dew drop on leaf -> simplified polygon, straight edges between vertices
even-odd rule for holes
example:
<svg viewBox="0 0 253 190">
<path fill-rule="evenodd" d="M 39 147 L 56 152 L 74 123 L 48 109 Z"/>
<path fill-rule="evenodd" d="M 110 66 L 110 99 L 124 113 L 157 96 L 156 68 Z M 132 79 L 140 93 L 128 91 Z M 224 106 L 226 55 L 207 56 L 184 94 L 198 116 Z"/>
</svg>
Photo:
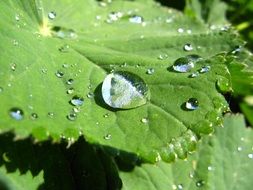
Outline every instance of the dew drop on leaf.
<svg viewBox="0 0 253 190">
<path fill-rule="evenodd" d="M 188 72 L 195 66 L 193 61 L 192 61 L 186 57 L 183 57 L 178 59 L 174 62 L 173 66 L 173 70 L 179 72 L 183 73 Z"/>
<path fill-rule="evenodd" d="M 58 78 L 62 78 L 64 75 L 65 74 L 61 71 L 57 71 L 55 74 Z"/>
<path fill-rule="evenodd" d="M 204 74 L 202 73 L 207 73 L 210 69 L 211 67 L 207 65 L 205 66 L 203 66 L 199 71 L 199 73 Z"/>
<path fill-rule="evenodd" d="M 154 74 L 155 71 L 154 68 L 149 68 L 146 72 L 146 74 L 150 75 Z"/>
<path fill-rule="evenodd" d="M 70 121 L 75 121 L 76 120 L 77 114 L 75 113 L 70 113 L 67 115 L 67 119 Z"/>
<path fill-rule="evenodd" d="M 66 83 L 69 85 L 73 84 L 74 80 L 75 79 L 69 79 Z"/>
<path fill-rule="evenodd" d="M 202 180 L 200 180 L 196 182 L 196 186 L 199 187 L 201 187 L 206 183 Z"/>
<path fill-rule="evenodd" d="M 48 117 L 53 118 L 54 117 L 54 113 L 52 112 L 48 112 L 47 116 L 48 114 Z"/>
<path fill-rule="evenodd" d="M 141 119 L 141 122 L 145 124 L 149 123 L 148 122 L 148 118 L 145 117 Z"/>
<path fill-rule="evenodd" d="M 66 44 L 65 44 L 59 48 L 59 50 L 60 52 L 65 53 L 69 52 L 70 46 Z"/>
<path fill-rule="evenodd" d="M 186 109 L 189 110 L 196 110 L 198 108 L 199 104 L 197 99 L 195 98 L 190 98 L 185 104 Z"/>
<path fill-rule="evenodd" d="M 16 13 L 15 18 L 16 21 L 20 21 L 20 16 L 21 15 L 17 14 Z"/>
<path fill-rule="evenodd" d="M 219 77 L 216 83 L 217 85 L 218 90 L 221 92 L 228 92 L 232 90 L 232 88 L 231 88 L 229 79 L 228 79 L 224 77 Z"/>
<path fill-rule="evenodd" d="M 213 169 L 213 167 L 211 166 L 209 166 L 207 167 L 208 171 L 212 171 Z"/>
<path fill-rule="evenodd" d="M 16 64 L 14 63 L 12 64 L 11 65 L 11 70 L 14 71 L 16 70 Z"/>
<path fill-rule="evenodd" d="M 240 147 L 237 147 L 237 151 L 239 152 L 242 151 L 242 147 L 238 146 Z"/>
<path fill-rule="evenodd" d="M 56 12 L 52 11 L 48 13 L 48 17 L 51 21 L 52 20 L 56 18 Z"/>
<path fill-rule="evenodd" d="M 253 154 L 248 154 L 248 158 L 253 159 Z"/>
<path fill-rule="evenodd" d="M 193 72 L 195 73 L 191 73 L 189 76 L 189 78 L 195 78 L 199 76 L 199 72 Z"/>
<path fill-rule="evenodd" d="M 67 90 L 67 94 L 71 94 L 74 93 L 74 88 L 70 88 Z"/>
<path fill-rule="evenodd" d="M 38 118 L 38 114 L 34 113 L 31 114 L 31 119 L 34 120 Z"/>
<path fill-rule="evenodd" d="M 102 95 L 104 100 L 106 104 L 113 108 L 129 109 L 132 108 L 138 107 L 144 105 L 147 101 L 149 97 L 149 93 L 147 84 L 138 76 L 132 73 L 120 71 L 107 75 L 103 82 L 102 87 Z"/>
<path fill-rule="evenodd" d="M 183 190 L 183 186 L 184 185 L 180 184 L 178 186 L 177 184 L 177 189 L 179 190 Z"/>
<path fill-rule="evenodd" d="M 82 106 L 84 102 L 84 99 L 83 98 L 78 96 L 74 96 L 70 101 L 71 104 L 75 106 Z"/>
<path fill-rule="evenodd" d="M 136 15 L 134 15 L 130 17 L 129 20 L 130 23 L 140 24 L 144 21 L 143 17 Z"/>
<path fill-rule="evenodd" d="M 94 93 L 93 92 L 89 92 L 87 95 L 87 96 L 89 99 L 94 98 Z"/>
<path fill-rule="evenodd" d="M 180 33 L 183 33 L 184 31 L 184 29 L 180 28 L 179 27 L 177 31 Z"/>
<path fill-rule="evenodd" d="M 22 120 L 24 116 L 24 113 L 21 109 L 17 108 L 11 108 L 9 111 L 10 116 L 14 119 L 17 120 Z"/>
<path fill-rule="evenodd" d="M 110 140 L 112 136 L 110 135 L 112 134 L 106 134 L 104 137 L 105 140 Z"/>
<path fill-rule="evenodd" d="M 103 115 L 104 118 L 108 118 L 109 116 L 109 114 L 107 113 Z"/>
<path fill-rule="evenodd" d="M 14 46 L 18 46 L 19 44 L 19 42 L 18 41 L 14 39 L 13 42 L 13 43 Z"/>
<path fill-rule="evenodd" d="M 189 44 L 185 44 L 183 48 L 185 51 L 192 51 L 193 49 L 192 45 L 188 43 Z"/>
</svg>

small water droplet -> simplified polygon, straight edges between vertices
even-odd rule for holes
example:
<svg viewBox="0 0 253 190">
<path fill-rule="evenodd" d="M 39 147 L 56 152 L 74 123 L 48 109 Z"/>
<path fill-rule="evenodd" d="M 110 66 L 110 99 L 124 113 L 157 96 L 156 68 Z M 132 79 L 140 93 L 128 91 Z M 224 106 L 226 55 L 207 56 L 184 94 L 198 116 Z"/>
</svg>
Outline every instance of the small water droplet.
<svg viewBox="0 0 253 190">
<path fill-rule="evenodd" d="M 195 73 L 191 73 L 189 76 L 189 78 L 195 78 L 199 76 L 199 72 L 193 72 Z"/>
<path fill-rule="evenodd" d="M 47 70 L 48 69 L 45 68 L 41 69 L 41 72 L 44 74 L 48 73 L 47 72 Z"/>
<path fill-rule="evenodd" d="M 187 32 L 189 34 L 193 33 L 192 32 L 192 30 L 188 29 Z"/>
<path fill-rule="evenodd" d="M 177 189 L 179 190 L 183 190 L 183 186 L 184 185 L 180 184 L 178 186 L 177 184 Z"/>
<path fill-rule="evenodd" d="M 207 170 L 208 168 L 208 171 L 212 171 L 213 169 L 213 167 L 212 166 L 208 166 Z"/>
<path fill-rule="evenodd" d="M 206 183 L 202 180 L 200 180 L 196 182 L 196 186 L 199 187 L 201 187 Z"/>
<path fill-rule="evenodd" d="M 154 74 L 155 71 L 154 68 L 149 68 L 146 72 L 146 74 L 150 75 Z"/>
<path fill-rule="evenodd" d="M 109 116 L 109 114 L 107 113 L 103 115 L 104 118 L 108 118 Z"/>
<path fill-rule="evenodd" d="M 180 33 L 183 33 L 184 31 L 184 29 L 180 28 L 179 27 L 177 31 Z"/>
<path fill-rule="evenodd" d="M 69 79 L 66 83 L 69 85 L 73 84 L 74 80 L 75 79 Z"/>
<path fill-rule="evenodd" d="M 75 107 L 71 110 L 73 110 L 73 112 L 78 113 L 80 112 L 80 107 Z"/>
<path fill-rule="evenodd" d="M 248 158 L 253 159 L 253 154 L 248 154 Z"/>
<path fill-rule="evenodd" d="M 13 41 L 13 45 L 16 46 L 20 45 L 19 44 L 18 41 L 14 39 Z"/>
<path fill-rule="evenodd" d="M 17 64 L 13 63 L 11 65 L 11 70 L 14 71 L 15 71 L 17 66 L 15 65 Z"/>
<path fill-rule="evenodd" d="M 69 65 L 65 63 L 61 66 L 64 68 L 68 68 L 69 66 Z"/>
<path fill-rule="evenodd" d="M 186 109 L 191 110 L 196 110 L 198 108 L 199 104 L 197 99 L 195 98 L 190 98 L 185 104 Z"/>
<path fill-rule="evenodd" d="M 63 53 L 65 53 L 69 52 L 70 48 L 70 46 L 66 44 L 65 44 L 59 48 L 59 51 Z"/>
<path fill-rule="evenodd" d="M 62 78 L 64 75 L 65 74 L 61 71 L 57 71 L 55 74 L 58 78 Z"/>
<path fill-rule="evenodd" d="M 48 117 L 53 118 L 54 117 L 54 113 L 52 112 L 48 112 L 47 116 L 48 114 Z"/>
<path fill-rule="evenodd" d="M 119 71 L 120 72 L 115 72 L 108 75 L 106 77 L 103 82 L 102 87 L 102 95 L 105 102 L 107 104 L 111 107 L 114 108 L 128 109 L 138 107 L 142 105 L 146 104 L 147 101 L 149 97 L 149 93 L 148 88 L 145 82 L 138 76 L 132 73 Z"/>
<path fill-rule="evenodd" d="M 242 151 L 242 147 L 237 147 L 237 149 L 239 152 Z"/>
<path fill-rule="evenodd" d="M 34 113 L 31 114 L 31 119 L 34 120 L 38 118 L 38 114 Z"/>
<path fill-rule="evenodd" d="M 141 119 L 141 122 L 145 124 L 147 124 L 149 122 L 148 118 L 145 117 Z"/>
<path fill-rule="evenodd" d="M 112 136 L 110 135 L 112 134 L 106 134 L 104 137 L 105 140 L 110 140 Z"/>
<path fill-rule="evenodd" d="M 169 57 L 168 56 L 167 54 L 160 54 L 158 57 L 159 60 L 163 60 Z"/>
<path fill-rule="evenodd" d="M 77 116 L 77 114 L 75 113 L 70 113 L 67 115 L 67 119 L 71 121 L 75 121 Z"/>
<path fill-rule="evenodd" d="M 10 109 L 9 113 L 12 118 L 16 120 L 22 120 L 24 116 L 24 114 L 22 110 L 18 108 L 14 108 Z"/>
<path fill-rule="evenodd" d="M 89 92 L 87 95 L 87 97 L 91 99 L 92 98 L 94 98 L 94 93 L 93 92 Z"/>
<path fill-rule="evenodd" d="M 56 18 L 56 12 L 52 11 L 48 13 L 48 17 L 51 21 L 52 20 Z"/>
<path fill-rule="evenodd" d="M 20 21 L 20 16 L 21 15 L 17 14 L 16 13 L 15 18 L 16 21 Z"/>
<path fill-rule="evenodd" d="M 144 22 L 144 21 L 143 17 L 136 15 L 134 15 L 129 18 L 129 22 L 137 24 L 140 24 Z"/>
<path fill-rule="evenodd" d="M 84 99 L 83 98 L 78 96 L 74 96 L 70 101 L 71 104 L 75 106 L 82 106 L 84 102 Z"/>
<path fill-rule="evenodd" d="M 194 172 L 190 172 L 189 175 L 190 178 L 194 178 Z"/>
<path fill-rule="evenodd" d="M 67 90 L 67 94 L 71 94 L 74 93 L 74 88 L 70 88 Z"/>
<path fill-rule="evenodd" d="M 207 65 L 208 66 L 203 66 L 199 71 L 199 73 L 204 74 L 202 73 L 207 73 L 210 69 L 211 67 Z"/>
<path fill-rule="evenodd" d="M 184 45 L 183 49 L 186 51 L 192 51 L 193 49 L 192 45 L 188 43 Z"/>
</svg>

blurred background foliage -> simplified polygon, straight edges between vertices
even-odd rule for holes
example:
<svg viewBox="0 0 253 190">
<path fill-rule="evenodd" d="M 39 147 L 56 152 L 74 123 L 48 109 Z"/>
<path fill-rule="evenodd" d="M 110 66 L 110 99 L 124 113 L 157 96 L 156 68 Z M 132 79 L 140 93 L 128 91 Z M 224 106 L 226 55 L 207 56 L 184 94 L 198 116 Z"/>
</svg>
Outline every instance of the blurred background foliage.
<svg viewBox="0 0 253 190">
<path fill-rule="evenodd" d="M 252 52 L 253 48 L 253 0 L 219 0 L 224 2 L 227 6 L 226 7 L 227 11 L 226 12 L 226 17 L 228 21 L 232 23 L 235 28 L 239 31 L 245 41 L 248 41 L 247 46 Z M 164 5 L 175 8 L 179 10 L 184 10 L 186 5 L 187 0 L 157 0 L 163 5 Z M 206 7 L 208 8 L 210 4 L 218 1 L 214 0 L 201 0 L 199 1 L 202 5 L 202 7 Z M 202 14 L 203 17 L 205 17 L 205 13 L 209 12 L 207 11 L 209 10 L 203 9 Z M 190 3 L 191 0 L 189 0 Z"/>
</svg>

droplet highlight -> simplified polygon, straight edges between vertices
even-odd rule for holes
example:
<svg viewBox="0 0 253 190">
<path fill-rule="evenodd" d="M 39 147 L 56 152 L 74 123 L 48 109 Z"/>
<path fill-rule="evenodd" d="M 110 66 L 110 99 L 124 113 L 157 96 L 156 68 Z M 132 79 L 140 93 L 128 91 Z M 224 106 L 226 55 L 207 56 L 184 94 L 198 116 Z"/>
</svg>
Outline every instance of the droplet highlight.
<svg viewBox="0 0 253 190">
<path fill-rule="evenodd" d="M 188 110 L 194 110 L 198 109 L 199 105 L 199 103 L 197 99 L 195 98 L 190 98 L 185 104 L 185 108 Z"/>
<path fill-rule="evenodd" d="M 84 102 L 84 99 L 83 98 L 78 96 L 74 96 L 70 101 L 71 104 L 75 106 L 82 106 Z"/>
<path fill-rule="evenodd" d="M 17 108 L 14 108 L 10 109 L 9 113 L 12 118 L 16 120 L 22 120 L 24 117 L 24 113 L 21 109 Z"/>
<path fill-rule="evenodd" d="M 50 20 L 54 20 L 56 17 L 56 12 L 52 11 L 48 13 L 48 17 Z"/>
</svg>

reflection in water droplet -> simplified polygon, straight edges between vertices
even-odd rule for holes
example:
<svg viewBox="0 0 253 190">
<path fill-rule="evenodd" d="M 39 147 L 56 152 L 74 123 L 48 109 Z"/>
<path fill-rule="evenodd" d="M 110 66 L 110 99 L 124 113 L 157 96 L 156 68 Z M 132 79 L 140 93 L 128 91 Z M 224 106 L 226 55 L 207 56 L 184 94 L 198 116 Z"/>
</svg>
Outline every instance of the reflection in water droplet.
<svg viewBox="0 0 253 190">
<path fill-rule="evenodd" d="M 34 120 L 38 118 L 38 115 L 36 113 L 32 113 L 31 115 L 31 119 Z"/>
<path fill-rule="evenodd" d="M 129 22 L 137 24 L 141 24 L 144 20 L 143 17 L 136 15 L 134 15 L 129 18 Z"/>
<path fill-rule="evenodd" d="M 77 116 L 77 114 L 75 113 L 70 113 L 67 115 L 67 119 L 71 121 L 75 121 Z"/>
<path fill-rule="evenodd" d="M 52 20 L 56 18 L 56 12 L 52 11 L 48 13 L 48 17 L 51 21 Z"/>
<path fill-rule="evenodd" d="M 110 140 L 112 136 L 110 135 L 112 134 L 106 134 L 104 137 L 105 140 Z"/>
<path fill-rule="evenodd" d="M 191 110 L 196 110 L 198 108 L 199 104 L 197 99 L 195 98 L 190 98 L 185 104 L 186 109 Z"/>
<path fill-rule="evenodd" d="M 185 44 L 183 48 L 185 51 L 192 51 L 193 49 L 193 48 L 191 44 Z"/>
<path fill-rule="evenodd" d="M 16 120 L 22 120 L 24 116 L 24 114 L 22 110 L 18 108 L 14 108 L 10 109 L 9 113 L 12 118 Z"/>
<path fill-rule="evenodd" d="M 74 96 L 70 101 L 71 104 L 75 106 L 82 106 L 84 102 L 84 99 L 83 98 L 78 96 Z"/>
<path fill-rule="evenodd" d="M 55 74 L 58 78 L 62 78 L 64 75 L 65 74 L 61 71 L 57 71 Z"/>
<path fill-rule="evenodd" d="M 102 87 L 102 95 L 105 102 L 107 104 L 111 107 L 114 108 L 128 109 L 137 107 L 146 104 L 147 100 L 148 100 L 149 96 L 148 88 L 145 82 L 138 76 L 132 73 L 119 71 L 119 72 L 112 73 L 106 76 L 106 77 L 103 82 Z"/>
<path fill-rule="evenodd" d="M 69 79 L 66 83 L 69 85 L 73 84 L 74 80 L 73 79 Z"/>
<path fill-rule="evenodd" d="M 199 71 L 199 73 L 207 73 L 210 69 L 211 67 L 207 65 L 208 66 L 203 66 Z"/>
<path fill-rule="evenodd" d="M 151 75 L 155 72 L 154 68 L 149 68 L 146 72 L 146 74 Z"/>
<path fill-rule="evenodd" d="M 70 88 L 67 90 L 67 94 L 71 94 L 74 93 L 74 88 Z"/>
<path fill-rule="evenodd" d="M 141 119 L 141 122 L 145 124 L 147 124 L 149 120 L 147 120 L 149 119 L 145 117 Z"/>
</svg>

